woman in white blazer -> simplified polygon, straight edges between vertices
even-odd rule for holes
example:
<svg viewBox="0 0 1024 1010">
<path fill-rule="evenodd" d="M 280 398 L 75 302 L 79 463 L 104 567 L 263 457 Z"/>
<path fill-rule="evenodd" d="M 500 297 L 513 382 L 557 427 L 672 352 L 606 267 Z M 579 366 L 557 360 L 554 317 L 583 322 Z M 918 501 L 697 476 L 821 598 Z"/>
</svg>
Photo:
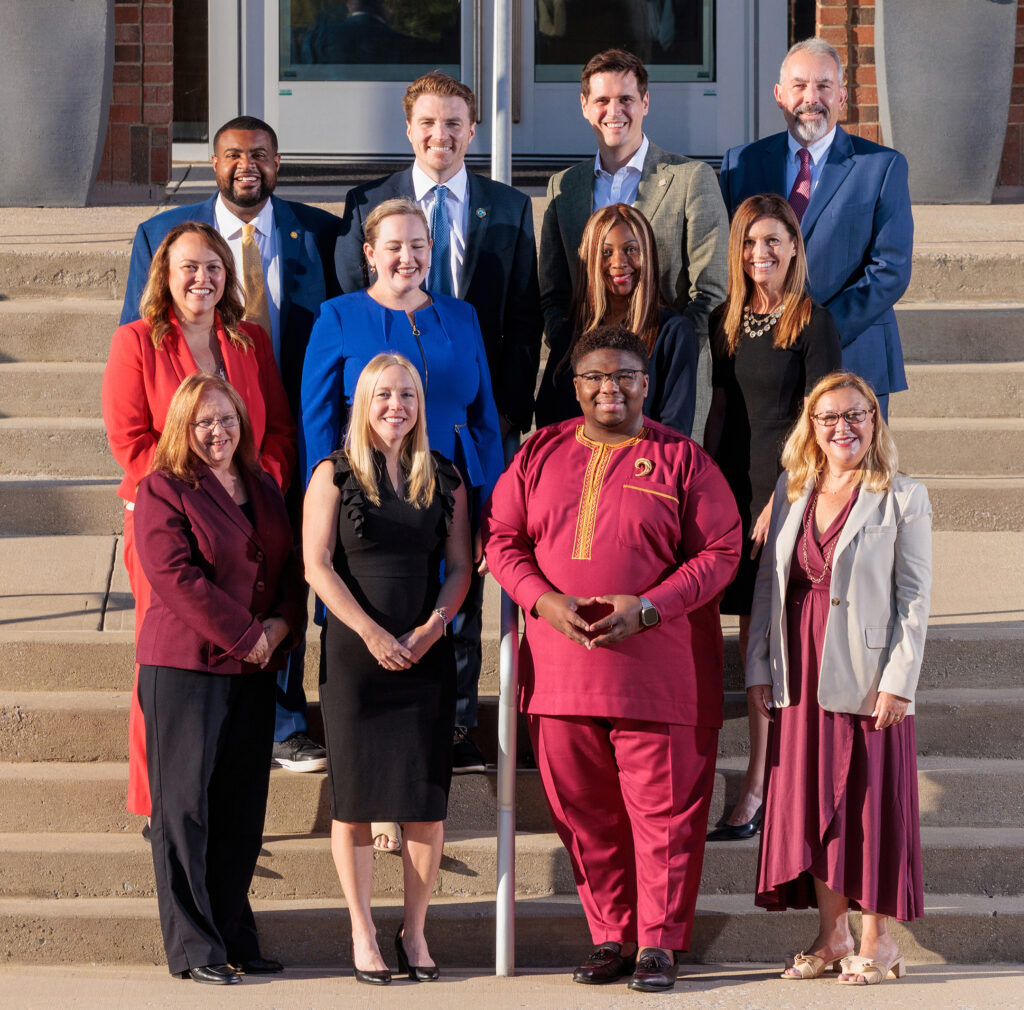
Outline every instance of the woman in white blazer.
<svg viewBox="0 0 1024 1010">
<path fill-rule="evenodd" d="M 834 372 L 814 386 L 782 454 L 784 472 L 775 490 L 770 529 L 756 583 L 746 669 L 747 694 L 771 719 L 756 903 L 771 910 L 817 906 L 821 920 L 818 935 L 781 976 L 787 979 L 817 978 L 838 960 L 842 962 L 841 984 L 864 985 L 903 975 L 903 959 L 888 929 L 888 917 L 911 921 L 923 913 L 913 702 L 925 642 L 931 577 L 931 510 L 925 486 L 897 472 L 897 451 L 871 388 L 851 372 Z M 863 911 L 860 954 L 856 957 L 847 912 L 852 907 Z"/>
</svg>

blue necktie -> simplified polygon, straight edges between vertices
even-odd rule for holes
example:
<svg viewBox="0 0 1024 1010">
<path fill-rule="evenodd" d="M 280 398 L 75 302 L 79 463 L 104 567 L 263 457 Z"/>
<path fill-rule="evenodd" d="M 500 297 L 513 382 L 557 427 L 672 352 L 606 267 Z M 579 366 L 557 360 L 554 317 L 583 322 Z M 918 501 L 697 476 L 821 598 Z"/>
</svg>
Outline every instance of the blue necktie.
<svg viewBox="0 0 1024 1010">
<path fill-rule="evenodd" d="M 450 257 L 450 225 L 446 203 L 446 199 L 449 189 L 443 185 L 435 185 L 434 190 L 434 201 L 431 216 L 431 235 L 433 243 L 428 282 L 429 290 L 446 295 L 452 295 L 452 275 Z"/>
</svg>

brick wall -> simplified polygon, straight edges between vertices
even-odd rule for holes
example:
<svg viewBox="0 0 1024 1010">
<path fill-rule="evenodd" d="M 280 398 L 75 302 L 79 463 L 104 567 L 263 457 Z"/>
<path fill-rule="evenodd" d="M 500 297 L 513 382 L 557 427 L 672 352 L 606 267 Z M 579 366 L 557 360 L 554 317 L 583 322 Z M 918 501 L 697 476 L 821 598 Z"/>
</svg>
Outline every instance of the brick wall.
<svg viewBox="0 0 1024 1010">
<path fill-rule="evenodd" d="M 878 142 L 886 142 L 880 137 L 874 49 L 874 28 L 875 0 L 817 0 L 816 26 L 818 34 L 836 47 L 847 69 L 847 83 L 850 93 L 848 106 L 843 125 L 850 132 Z M 1019 0 L 1016 33 L 1016 55 L 1011 102 L 1002 162 L 997 184 L 1001 186 L 1024 186 L 1024 0 Z"/>
<path fill-rule="evenodd" d="M 97 180 L 101 184 L 161 187 L 169 180 L 171 165 L 171 128 L 173 109 L 173 0 L 119 0 L 115 4 L 115 46 L 112 99 L 105 145 Z"/>
</svg>

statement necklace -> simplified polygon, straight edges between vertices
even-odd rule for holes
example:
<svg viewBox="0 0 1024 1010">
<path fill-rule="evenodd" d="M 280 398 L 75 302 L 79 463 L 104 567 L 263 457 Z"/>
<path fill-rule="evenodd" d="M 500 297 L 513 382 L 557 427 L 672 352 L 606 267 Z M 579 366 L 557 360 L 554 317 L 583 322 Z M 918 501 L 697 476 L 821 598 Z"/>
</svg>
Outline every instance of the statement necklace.
<svg viewBox="0 0 1024 1010">
<path fill-rule="evenodd" d="M 775 326 L 785 309 L 785 303 L 782 303 L 770 312 L 766 314 L 752 312 L 749 306 L 744 306 L 742 317 L 742 328 L 744 333 L 752 339 L 770 332 Z"/>
<path fill-rule="evenodd" d="M 819 491 L 816 489 L 806 513 L 804 521 L 804 534 L 801 541 L 802 566 L 810 581 L 814 584 L 819 584 L 823 582 L 830 568 L 830 564 L 837 540 L 834 540 L 829 549 L 822 551 L 823 567 L 821 575 L 815 578 L 810 569 L 808 554 L 808 539 L 811 535 L 811 526 L 814 520 Z"/>
</svg>

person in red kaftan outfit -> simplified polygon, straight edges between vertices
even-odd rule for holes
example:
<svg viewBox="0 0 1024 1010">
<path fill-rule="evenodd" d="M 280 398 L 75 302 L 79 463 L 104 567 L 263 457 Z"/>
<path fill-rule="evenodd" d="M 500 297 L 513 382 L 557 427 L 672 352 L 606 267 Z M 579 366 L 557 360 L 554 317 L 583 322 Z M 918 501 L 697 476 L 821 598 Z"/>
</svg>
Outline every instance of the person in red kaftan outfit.
<svg viewBox="0 0 1024 1010">
<path fill-rule="evenodd" d="M 527 616 L 520 663 L 520 704 L 526 713 L 546 796 L 557 831 L 570 854 L 579 893 L 596 947 L 573 974 L 578 983 L 605 983 L 632 974 L 629 987 L 647 992 L 672 988 L 678 969 L 676 953 L 688 948 L 701 872 L 718 737 L 722 721 L 723 645 L 716 604 L 738 565 L 742 527 L 726 481 L 710 458 L 688 437 L 642 416 L 648 386 L 646 349 L 638 337 L 622 326 L 603 326 L 583 336 L 572 353 L 574 384 L 584 417 L 543 428 L 524 445 L 498 483 L 485 512 L 485 550 L 491 571 Z"/>
</svg>

